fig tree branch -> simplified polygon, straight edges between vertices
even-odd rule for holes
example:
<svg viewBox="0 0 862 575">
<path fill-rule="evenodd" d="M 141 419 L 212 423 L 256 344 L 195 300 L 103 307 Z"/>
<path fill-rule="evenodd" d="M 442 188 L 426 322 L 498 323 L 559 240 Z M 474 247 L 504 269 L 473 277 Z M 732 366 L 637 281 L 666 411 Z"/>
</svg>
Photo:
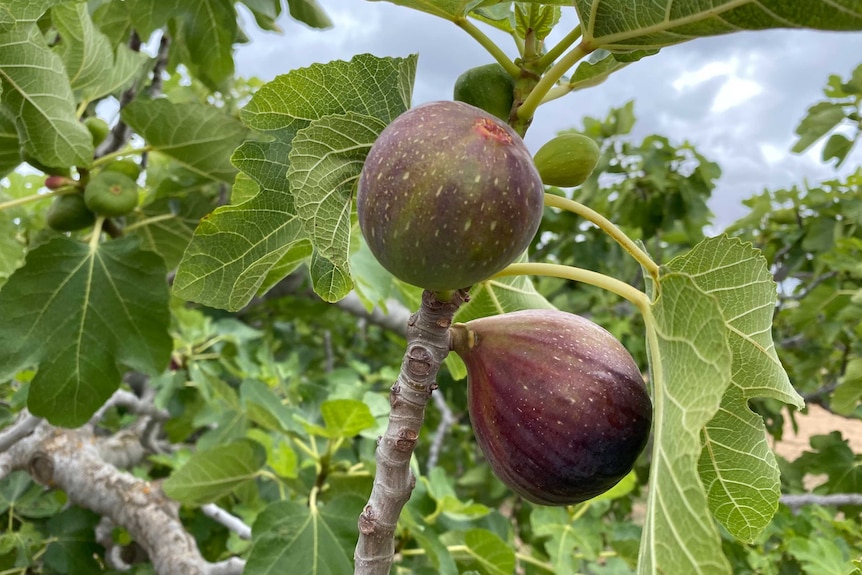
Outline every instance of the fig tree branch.
<svg viewBox="0 0 862 575">
<path fill-rule="evenodd" d="M 14 470 L 26 470 L 36 482 L 51 488 L 63 490 L 67 494 L 69 502 L 91 510 L 126 529 L 133 538 L 147 553 L 157 574 L 164 575 L 182 573 L 186 575 L 241 574 L 245 561 L 235 558 L 219 563 L 211 563 L 203 558 L 194 539 L 185 529 L 178 517 L 178 505 L 166 497 L 155 483 L 142 480 L 107 463 L 103 457 L 104 440 L 94 436 L 89 426 L 75 430 L 57 428 L 41 420 L 32 433 L 20 439 L 0 456 L 0 477 Z"/>
<path fill-rule="evenodd" d="M 862 494 L 835 494 L 821 495 L 810 493 L 804 494 L 785 494 L 780 496 L 780 502 L 789 507 L 795 512 L 807 505 L 836 506 L 858 506 L 862 505 Z"/>
<path fill-rule="evenodd" d="M 394 556 L 394 533 L 401 510 L 408 500 L 415 485 L 415 478 L 410 469 L 410 462 L 424 419 L 424 411 L 432 392 L 436 387 L 436 376 L 442 363 L 449 351 L 449 328 L 455 313 L 467 297 L 467 292 L 457 291 L 448 302 L 440 302 L 431 291 L 424 291 L 420 309 L 408 321 L 407 346 L 399 375 L 390 392 L 391 411 L 386 431 L 378 440 L 376 455 L 377 467 L 371 495 L 359 518 L 359 538 L 355 552 L 355 575 L 388 575 Z"/>
</svg>

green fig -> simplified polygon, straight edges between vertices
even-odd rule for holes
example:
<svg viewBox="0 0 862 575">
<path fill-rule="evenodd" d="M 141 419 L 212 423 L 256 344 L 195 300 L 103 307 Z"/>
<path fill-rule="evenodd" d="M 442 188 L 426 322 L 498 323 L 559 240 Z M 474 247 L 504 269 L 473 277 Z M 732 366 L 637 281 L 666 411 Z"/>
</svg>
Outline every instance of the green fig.
<svg viewBox="0 0 862 575">
<path fill-rule="evenodd" d="M 499 63 L 492 63 L 467 70 L 458 77 L 454 86 L 453 99 L 475 106 L 499 118 L 504 121 L 508 120 L 514 101 L 514 80 Z"/>
<path fill-rule="evenodd" d="M 56 196 L 48 210 L 46 216 L 46 222 L 49 227 L 57 231 L 74 231 L 89 227 L 95 222 L 95 214 L 87 208 L 83 196 L 79 193 L 73 193 Z"/>
<path fill-rule="evenodd" d="M 85 189 L 84 196 L 85 203 L 90 210 L 100 215 L 108 217 L 116 217 L 124 215 L 130 212 L 136 207 L 138 200 L 138 185 L 127 176 L 118 172 L 102 171 L 90 179 Z"/>
<path fill-rule="evenodd" d="M 631 355 L 614 336 L 596 324 L 580 316 L 553 310 L 528 310 L 472 320 L 452 327 L 452 346 L 468 367 L 468 408 L 477 443 L 496 475 L 511 489 L 533 503 L 548 505 L 567 505 L 585 501 L 608 490 L 629 472 L 647 442 L 652 420 L 652 405 L 640 372 Z"/>
<path fill-rule="evenodd" d="M 121 158 L 113 161 L 107 164 L 102 170 L 106 172 L 117 172 L 125 175 L 131 179 L 136 181 L 141 173 L 141 165 L 132 158 Z"/>
<path fill-rule="evenodd" d="M 99 146 L 104 141 L 110 131 L 110 127 L 105 120 L 96 116 L 91 116 L 84 119 L 83 122 L 85 126 L 89 131 L 93 139 L 93 146 Z"/>
<path fill-rule="evenodd" d="M 538 229 L 543 210 L 543 186 L 524 142 L 511 128 L 484 111 L 464 103 L 444 101 L 417 106 L 398 117 L 383 130 L 367 156 L 358 184 L 357 209 L 360 229 L 371 251 L 384 268 L 403 281 L 429 290 L 440 291 L 465 288 L 500 271 L 524 252 Z"/>
<path fill-rule="evenodd" d="M 600 155 L 600 150 L 596 142 L 587 136 L 576 133 L 566 133 L 558 136 L 545 143 L 535 154 L 534 161 L 544 184 L 562 187 L 573 187 L 582 184 L 590 175 L 597 165 Z"/>
</svg>

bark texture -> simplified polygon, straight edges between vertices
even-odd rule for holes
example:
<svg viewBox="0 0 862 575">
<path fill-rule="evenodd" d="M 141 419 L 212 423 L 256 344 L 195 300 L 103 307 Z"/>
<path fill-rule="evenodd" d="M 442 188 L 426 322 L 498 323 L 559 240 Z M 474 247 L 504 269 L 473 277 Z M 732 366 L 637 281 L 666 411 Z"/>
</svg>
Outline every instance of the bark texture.
<svg viewBox="0 0 862 575">
<path fill-rule="evenodd" d="M 457 291 L 449 302 L 440 302 L 432 292 L 426 291 L 423 295 L 421 308 L 408 321 L 406 350 L 399 375 L 390 392 L 391 411 L 386 432 L 378 440 L 376 455 L 377 468 L 371 495 L 358 521 L 360 535 L 355 552 L 355 575 L 388 575 L 394 556 L 394 533 L 401 510 L 408 500 L 415 484 L 415 478 L 409 467 L 411 458 L 423 423 L 425 408 L 436 385 L 436 377 L 441 364 L 449 352 L 449 328 L 455 313 L 468 296 L 466 292 Z"/>
</svg>

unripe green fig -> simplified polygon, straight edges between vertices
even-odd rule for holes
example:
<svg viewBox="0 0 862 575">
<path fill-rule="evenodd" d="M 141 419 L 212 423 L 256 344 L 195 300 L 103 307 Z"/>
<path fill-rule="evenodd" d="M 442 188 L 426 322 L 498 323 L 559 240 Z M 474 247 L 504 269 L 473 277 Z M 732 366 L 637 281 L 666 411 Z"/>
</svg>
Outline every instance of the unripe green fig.
<svg viewBox="0 0 862 575">
<path fill-rule="evenodd" d="M 357 207 L 359 226 L 371 251 L 384 268 L 403 281 L 429 290 L 440 291 L 465 288 L 500 271 L 525 251 L 538 228 L 543 212 L 543 186 L 524 142 L 511 128 L 478 108 L 459 102 L 442 101 L 420 105 L 402 114 L 383 130 L 367 156 L 358 184 Z"/>
<path fill-rule="evenodd" d="M 652 406 L 643 379 L 631 355 L 614 336 L 596 324 L 580 316 L 553 310 L 527 310 L 478 319 L 452 327 L 452 346 L 468 367 L 468 408 L 477 443 L 497 476 L 511 489 L 533 503 L 548 505 L 567 505 L 585 501 L 608 490 L 629 472 L 647 442 L 652 420 Z"/>
<path fill-rule="evenodd" d="M 45 187 L 52 190 L 57 190 L 66 186 L 70 186 L 77 185 L 77 181 L 70 178 L 64 176 L 54 175 L 49 175 L 45 181 Z"/>
<path fill-rule="evenodd" d="M 587 136 L 576 133 L 566 133 L 558 136 L 545 143 L 535 154 L 534 161 L 544 184 L 562 187 L 573 187 L 582 184 L 590 175 L 596 166 L 600 156 L 600 150 L 596 142 Z"/>
<path fill-rule="evenodd" d="M 91 226 L 95 221 L 95 214 L 87 208 L 83 196 L 79 193 L 66 194 L 55 197 L 46 214 L 46 222 L 49 227 L 57 231 L 73 231 L 85 228 Z"/>
<path fill-rule="evenodd" d="M 453 93 L 453 99 L 475 106 L 505 121 L 508 120 L 514 101 L 514 80 L 499 63 L 492 63 L 467 70 L 458 77 L 455 83 Z"/>
<path fill-rule="evenodd" d="M 108 163 L 102 170 L 106 172 L 117 172 L 125 175 L 136 182 L 141 172 L 141 165 L 132 158 L 122 158 Z"/>
<path fill-rule="evenodd" d="M 85 203 L 90 210 L 100 215 L 108 217 L 116 217 L 124 215 L 132 211 L 138 203 L 138 188 L 136 183 L 125 175 L 117 172 L 103 171 L 97 174 L 90 180 L 85 189 L 84 196 Z"/>
<path fill-rule="evenodd" d="M 93 139 L 93 146 L 99 146 L 104 141 L 110 131 L 110 127 L 106 121 L 96 116 L 91 116 L 84 119 L 83 122 L 85 126 L 89 131 Z"/>
</svg>

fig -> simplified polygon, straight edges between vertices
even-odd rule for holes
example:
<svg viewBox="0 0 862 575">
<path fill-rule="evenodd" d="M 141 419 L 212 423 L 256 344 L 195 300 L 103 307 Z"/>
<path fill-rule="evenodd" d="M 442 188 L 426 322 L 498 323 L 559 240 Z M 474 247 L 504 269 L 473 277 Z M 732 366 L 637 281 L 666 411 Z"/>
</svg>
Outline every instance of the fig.
<svg viewBox="0 0 862 575">
<path fill-rule="evenodd" d="M 611 488 L 630 471 L 649 438 L 653 408 L 642 377 L 631 355 L 611 333 L 584 317 L 555 310 L 526 310 L 472 320 L 452 327 L 452 348 L 466 363 L 468 374 L 468 409 L 477 443 L 496 475 L 515 492 L 531 502 L 547 505 L 567 505 L 585 501 Z"/>
<path fill-rule="evenodd" d="M 441 101 L 420 105 L 400 115 L 382 131 L 368 154 L 358 182 L 357 207 L 359 226 L 371 251 L 384 268 L 401 280 L 428 290 L 441 291 L 465 288 L 498 272 L 524 252 L 538 229 L 543 210 L 543 185 L 524 142 L 509 126 L 476 107 L 461 102 Z"/>
<path fill-rule="evenodd" d="M 52 190 L 57 190 L 64 187 L 77 185 L 76 181 L 70 178 L 63 176 L 55 175 L 51 175 L 46 178 L 45 183 L 45 187 Z"/>
<path fill-rule="evenodd" d="M 558 136 L 545 143 L 535 154 L 534 161 L 544 184 L 562 187 L 571 187 L 580 185 L 588 178 L 596 166 L 600 156 L 600 149 L 594 140 L 584 135 L 576 133 L 566 133 Z"/>
<path fill-rule="evenodd" d="M 97 214 L 109 217 L 115 217 L 125 215 L 134 209 L 138 201 L 138 188 L 136 183 L 127 176 L 118 172 L 106 171 L 101 171 L 90 180 L 85 189 L 84 196 L 85 203 L 89 209 Z"/>
<path fill-rule="evenodd" d="M 83 123 L 90 133 L 92 137 L 94 146 L 99 146 L 105 139 L 110 131 L 110 127 L 105 120 L 96 116 L 91 116 L 84 119 Z"/>
<path fill-rule="evenodd" d="M 82 229 L 91 226 L 95 221 L 95 216 L 93 212 L 88 209 L 84 201 L 83 195 L 77 192 L 72 194 L 66 194 L 55 197 L 46 214 L 46 222 L 49 227 L 57 231 L 73 231 Z"/>
<path fill-rule="evenodd" d="M 110 172 L 120 172 L 136 182 L 141 172 L 141 165 L 132 158 L 122 158 L 108 163 L 103 169 L 103 171 Z"/>
<path fill-rule="evenodd" d="M 514 80 L 499 63 L 492 63 L 467 70 L 458 77 L 455 83 L 453 93 L 453 99 L 475 106 L 499 118 L 504 121 L 508 120 L 514 101 Z"/>
</svg>

